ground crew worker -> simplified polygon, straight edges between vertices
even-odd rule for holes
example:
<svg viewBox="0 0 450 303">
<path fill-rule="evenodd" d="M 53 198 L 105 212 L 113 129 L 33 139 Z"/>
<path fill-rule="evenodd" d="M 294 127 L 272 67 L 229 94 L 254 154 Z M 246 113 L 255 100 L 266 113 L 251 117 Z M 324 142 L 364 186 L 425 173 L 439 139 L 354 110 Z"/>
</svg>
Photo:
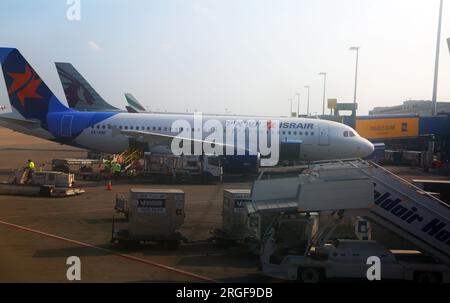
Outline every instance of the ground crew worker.
<svg viewBox="0 0 450 303">
<path fill-rule="evenodd" d="M 112 172 L 112 173 L 115 179 L 117 179 L 120 175 L 121 171 L 121 167 L 120 163 L 115 162 L 113 163 L 112 164 L 112 168 L 111 166 Z"/>
<path fill-rule="evenodd" d="M 35 163 L 30 159 L 29 158 L 28 163 L 26 168 L 28 171 L 28 175 L 27 179 L 30 180 L 32 179 L 32 176 L 35 170 Z"/>
<path fill-rule="evenodd" d="M 29 161 L 28 159 L 28 163 L 27 167 L 31 170 L 35 170 L 35 163 L 30 159 Z"/>
<path fill-rule="evenodd" d="M 104 163 L 107 168 L 110 168 L 111 166 L 111 161 L 109 160 L 105 160 Z"/>
</svg>

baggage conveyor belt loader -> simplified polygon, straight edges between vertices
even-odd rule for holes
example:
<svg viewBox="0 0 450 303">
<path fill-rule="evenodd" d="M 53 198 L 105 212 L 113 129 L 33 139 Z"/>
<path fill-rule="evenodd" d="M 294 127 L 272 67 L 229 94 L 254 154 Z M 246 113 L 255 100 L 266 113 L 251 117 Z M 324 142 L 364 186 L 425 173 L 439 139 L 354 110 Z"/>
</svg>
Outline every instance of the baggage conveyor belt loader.
<svg viewBox="0 0 450 303">
<path fill-rule="evenodd" d="M 262 241 L 260 256 L 262 270 L 266 275 L 278 278 L 311 282 L 316 282 L 322 278 L 365 278 L 367 268 L 366 261 L 369 256 L 379 256 L 381 260 L 381 277 L 388 279 L 397 279 L 439 281 L 450 282 L 450 210 L 448 205 L 374 163 L 357 160 L 313 164 L 307 173 L 300 175 L 295 183 L 291 178 L 286 179 L 289 188 L 281 188 L 278 184 L 270 189 L 270 180 L 256 180 L 252 192 L 252 203 L 247 206 L 249 213 L 262 212 L 275 207 L 280 200 L 285 204 L 288 193 L 296 192 L 297 213 L 303 214 L 327 212 L 331 213 L 329 222 L 317 231 L 311 227 L 314 220 L 300 219 L 304 237 L 302 241 L 297 241 L 296 247 L 291 247 L 279 232 L 285 229 L 282 222 L 289 221 L 289 215 L 282 216 L 265 235 Z M 341 239 L 330 245 L 328 239 L 341 219 L 360 216 L 381 226 L 413 244 L 420 252 L 398 255 L 374 241 Z M 283 183 L 283 179 L 276 179 L 275 184 Z M 270 200 L 264 199 L 270 191 Z"/>
</svg>

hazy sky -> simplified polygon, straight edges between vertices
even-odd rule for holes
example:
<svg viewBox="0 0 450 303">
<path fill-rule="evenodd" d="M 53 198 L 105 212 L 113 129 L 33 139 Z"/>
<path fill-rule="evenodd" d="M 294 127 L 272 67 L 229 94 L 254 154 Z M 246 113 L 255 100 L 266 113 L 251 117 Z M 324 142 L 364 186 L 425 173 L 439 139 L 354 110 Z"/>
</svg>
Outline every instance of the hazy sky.
<svg viewBox="0 0 450 303">
<path fill-rule="evenodd" d="M 54 64 L 55 60 L 72 62 L 105 99 L 114 105 L 124 108 L 125 100 L 123 93 L 130 92 L 145 105 L 154 110 L 182 111 L 191 110 L 222 113 L 227 109 L 236 114 L 287 115 L 290 107 L 288 99 L 301 92 L 302 112 L 306 110 L 306 85 L 311 85 L 311 112 L 321 112 L 323 82 L 318 72 L 328 72 L 327 98 L 336 98 L 341 102 L 352 102 L 353 98 L 355 53 L 348 50 L 349 46 L 360 45 L 360 70 L 358 96 L 361 115 L 375 106 L 399 104 L 406 99 L 431 99 L 438 10 L 438 0 L 239 0 L 131 0 L 81 0 L 81 21 L 67 21 L 67 0 L 0 0 L 0 46 L 18 47 L 43 79 L 60 98 L 65 100 Z M 450 56 L 446 41 L 450 34 L 450 2 L 444 1 L 439 89 L 438 100 L 450 101 Z M 0 83 L 0 104 L 8 103 L 3 79 Z"/>
</svg>

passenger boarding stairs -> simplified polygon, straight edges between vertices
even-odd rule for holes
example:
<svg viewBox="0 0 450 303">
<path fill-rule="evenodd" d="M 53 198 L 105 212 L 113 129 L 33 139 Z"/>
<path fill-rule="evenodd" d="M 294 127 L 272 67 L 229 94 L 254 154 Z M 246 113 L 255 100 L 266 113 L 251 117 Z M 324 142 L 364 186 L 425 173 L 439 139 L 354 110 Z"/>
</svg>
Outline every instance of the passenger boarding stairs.
<svg viewBox="0 0 450 303">
<path fill-rule="evenodd" d="M 375 188 L 374 203 L 374 207 L 370 209 L 368 217 L 371 220 L 383 226 L 407 240 L 413 243 L 423 251 L 439 259 L 450 266 L 450 208 L 447 204 L 398 176 L 378 165 L 371 163 L 369 167 L 359 167 L 362 163 L 354 162 L 351 164 L 358 167 L 374 181 Z"/>
<path fill-rule="evenodd" d="M 125 172 L 129 170 L 135 163 L 138 160 L 142 157 L 143 153 L 143 149 L 141 148 L 135 148 L 128 150 L 120 154 L 114 155 L 112 162 L 116 162 L 122 165 L 122 172 Z"/>
<path fill-rule="evenodd" d="M 253 186 L 252 198 L 259 195 L 258 188 L 264 188 L 265 193 L 270 191 L 270 198 L 272 205 L 280 196 L 282 201 L 291 200 L 296 200 L 296 206 L 299 212 L 328 211 L 346 211 L 352 209 L 352 201 L 347 201 L 340 199 L 348 194 L 343 192 L 339 193 L 340 187 L 335 188 L 332 192 L 324 193 L 327 187 L 326 183 L 330 182 L 334 184 L 344 183 L 350 191 L 359 191 L 358 183 L 362 176 L 368 178 L 373 182 L 374 197 L 369 206 L 364 212 L 365 218 L 382 226 L 414 244 L 424 253 L 431 255 L 450 266 L 450 207 L 445 203 L 384 168 L 373 163 L 360 160 L 353 160 L 312 164 L 306 173 L 299 176 L 296 182 L 291 178 L 272 180 L 257 180 Z M 315 188 L 315 192 L 309 193 L 309 202 L 304 199 L 307 189 Z M 276 185 L 272 187 L 271 182 L 287 184 L 289 188 Z M 258 209 L 258 201 L 254 201 L 254 207 Z M 320 201 L 320 206 L 316 203 L 310 203 L 315 200 Z M 348 186 L 348 182 L 354 184 L 353 188 Z M 264 208 L 268 205 L 266 200 Z M 291 195 L 290 199 L 286 195 Z"/>
</svg>

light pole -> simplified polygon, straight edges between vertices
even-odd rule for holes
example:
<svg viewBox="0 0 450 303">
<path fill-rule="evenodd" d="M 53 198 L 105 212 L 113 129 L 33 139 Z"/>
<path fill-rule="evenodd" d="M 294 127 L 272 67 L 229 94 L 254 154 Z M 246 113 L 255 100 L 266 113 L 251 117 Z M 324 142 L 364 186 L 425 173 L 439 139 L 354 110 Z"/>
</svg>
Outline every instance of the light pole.
<svg viewBox="0 0 450 303">
<path fill-rule="evenodd" d="M 323 72 L 319 73 L 319 75 L 324 76 L 324 82 L 323 99 L 323 108 L 322 115 L 325 115 L 325 106 L 326 90 L 326 84 L 327 74 L 326 72 Z"/>
<path fill-rule="evenodd" d="M 356 51 L 356 56 L 355 75 L 354 95 L 354 107 L 352 111 L 352 120 L 353 125 L 351 126 L 355 127 L 356 123 L 356 119 L 357 101 L 357 89 L 358 73 L 359 55 L 359 51 L 360 47 L 358 46 L 354 46 L 349 48 L 350 51 Z"/>
<path fill-rule="evenodd" d="M 307 116 L 310 116 L 310 86 L 308 85 L 303 87 L 307 88 L 308 92 L 307 103 Z"/>
<path fill-rule="evenodd" d="M 291 98 L 288 99 L 290 103 L 290 112 L 289 117 L 292 117 L 293 107 L 293 99 Z"/>
<path fill-rule="evenodd" d="M 356 58 L 355 73 L 355 77 L 354 94 L 354 104 L 355 108 L 354 110 L 356 114 L 357 91 L 357 87 L 358 73 L 359 55 L 359 51 L 360 47 L 358 46 L 352 46 L 354 47 L 350 47 L 349 50 L 354 51 L 356 51 Z"/>
<path fill-rule="evenodd" d="M 438 77 L 439 66 L 440 48 L 441 30 L 442 18 L 443 4 L 443 0 L 441 0 L 440 3 L 439 17 L 438 24 L 437 38 L 436 49 L 435 63 L 434 72 L 434 82 L 433 86 L 432 105 L 432 115 L 435 116 L 437 112 L 437 99 Z"/>
<path fill-rule="evenodd" d="M 297 112 L 297 117 L 301 116 L 300 115 L 300 93 L 296 93 L 297 97 L 298 97 Z"/>
</svg>

